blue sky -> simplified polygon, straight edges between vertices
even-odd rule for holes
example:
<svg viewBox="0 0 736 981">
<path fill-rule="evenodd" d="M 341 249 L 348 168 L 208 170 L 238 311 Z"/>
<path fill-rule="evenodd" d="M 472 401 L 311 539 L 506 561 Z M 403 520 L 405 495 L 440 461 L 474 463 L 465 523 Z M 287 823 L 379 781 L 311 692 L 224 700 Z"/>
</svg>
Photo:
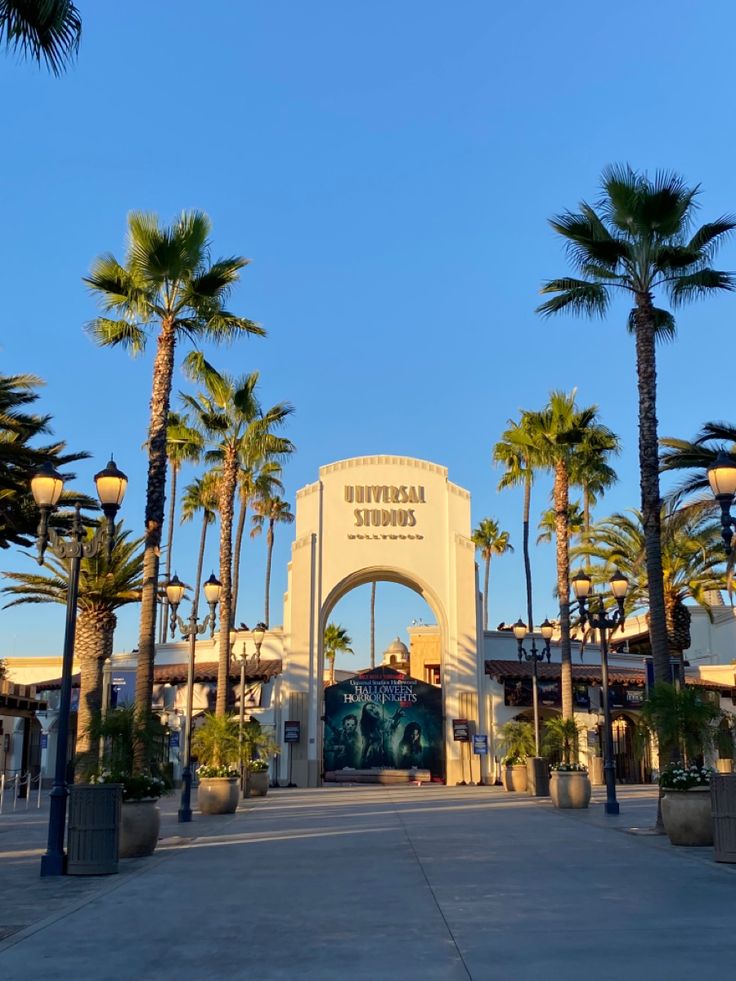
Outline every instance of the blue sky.
<svg viewBox="0 0 736 981">
<path fill-rule="evenodd" d="M 286 474 L 288 500 L 329 461 L 372 453 L 408 454 L 448 466 L 451 479 L 472 492 L 474 520 L 495 515 L 520 546 L 521 495 L 498 492 L 489 454 L 509 418 L 544 403 L 549 390 L 578 388 L 580 404 L 597 403 L 603 421 L 621 435 L 620 481 L 599 509 L 599 515 L 638 504 L 634 352 L 621 305 L 604 322 L 541 321 L 534 312 L 542 279 L 566 272 L 564 256 L 545 219 L 596 194 L 599 173 L 608 162 L 627 161 L 640 169 L 672 168 L 702 187 L 703 220 L 736 209 L 731 111 L 735 75 L 720 40 L 735 33 L 736 11 L 728 2 L 588 3 L 386 2 L 250 3 L 128 0 L 124 5 L 78 0 L 85 27 L 79 63 L 60 80 L 6 55 L 0 58 L 0 84 L 3 89 L 1 371 L 37 373 L 46 380 L 42 407 L 53 414 L 55 434 L 93 454 L 77 485 L 90 491 L 92 473 L 113 452 L 131 479 L 124 517 L 135 530 L 142 527 L 151 354 L 133 362 L 124 352 L 97 350 L 81 329 L 96 311 L 80 280 L 97 253 L 122 253 L 127 211 L 152 209 L 168 220 L 183 208 L 202 208 L 212 217 L 214 254 L 240 253 L 252 259 L 230 306 L 265 325 L 269 337 L 209 353 L 213 361 L 235 372 L 261 371 L 263 402 L 287 399 L 297 407 L 289 433 L 299 449 Z M 707 419 L 732 418 L 723 353 L 730 351 L 735 299 L 726 297 L 697 304 L 679 315 L 679 339 L 659 350 L 660 433 L 688 437 Z M 63 609 L 4 611 L 0 655 L 60 652 Z M 516 619 L 524 609 L 521 547 L 492 569 L 490 623 Z M 415 594 L 384 586 L 379 607 L 378 648 L 429 611 Z M 261 616 L 265 545 L 258 539 L 245 548 L 243 620 Z M 533 556 L 537 612 L 553 615 L 554 551 L 544 545 Z M 367 648 L 367 592 L 346 598 L 336 611 L 363 653 Z M 279 622 L 291 532 L 278 532 L 272 587 L 272 622 Z M 196 528 L 180 532 L 174 562 L 182 578 L 193 577 Z M 121 613 L 116 650 L 137 645 L 136 612 Z M 6 552 L 1 568 L 30 568 L 28 559 Z M 721 252 L 720 266 L 736 269 L 734 243 Z M 549 483 L 541 480 L 532 506 L 545 507 Z"/>
</svg>

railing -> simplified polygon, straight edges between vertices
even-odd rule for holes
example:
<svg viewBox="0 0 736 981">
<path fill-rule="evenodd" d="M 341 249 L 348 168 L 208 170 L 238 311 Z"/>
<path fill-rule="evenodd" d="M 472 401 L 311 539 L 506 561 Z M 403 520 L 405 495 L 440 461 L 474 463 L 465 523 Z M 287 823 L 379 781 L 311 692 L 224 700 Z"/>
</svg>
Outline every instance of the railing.
<svg viewBox="0 0 736 981">
<path fill-rule="evenodd" d="M 36 809 L 40 808 L 41 804 L 42 782 L 42 777 L 40 773 L 34 776 L 29 772 L 25 773 L 18 772 L 13 776 L 8 776 L 4 773 L 0 775 L 0 817 L 7 799 L 9 812 L 9 802 L 12 798 L 12 812 L 16 812 L 18 799 L 25 799 L 25 809 L 28 810 L 34 787 L 36 787 Z M 25 797 L 21 795 L 22 788 L 26 789 Z"/>
</svg>

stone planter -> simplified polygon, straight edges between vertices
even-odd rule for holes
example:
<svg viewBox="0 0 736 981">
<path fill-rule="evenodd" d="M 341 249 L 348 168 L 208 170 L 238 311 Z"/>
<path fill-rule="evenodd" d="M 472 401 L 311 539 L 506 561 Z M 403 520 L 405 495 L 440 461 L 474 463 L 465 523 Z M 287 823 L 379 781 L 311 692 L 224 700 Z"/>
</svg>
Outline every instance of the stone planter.
<svg viewBox="0 0 736 981">
<path fill-rule="evenodd" d="M 552 771 L 550 781 L 550 795 L 555 808 L 588 808 L 591 796 L 591 782 L 586 772 L 580 771 Z"/>
<path fill-rule="evenodd" d="M 696 787 L 686 791 L 666 789 L 661 803 L 662 817 L 666 833 L 673 845 L 696 846 L 713 845 L 713 821 L 711 811 L 710 787 Z"/>
<path fill-rule="evenodd" d="M 733 773 L 733 760 L 728 758 L 719 758 L 716 762 L 716 766 L 717 772 L 725 774 Z"/>
<path fill-rule="evenodd" d="M 160 826 L 160 812 L 155 798 L 139 801 L 128 801 L 122 803 L 119 843 L 119 855 L 120 859 L 139 857 L 151 855 L 154 851 L 158 842 Z"/>
<path fill-rule="evenodd" d="M 521 764 L 503 767 L 503 784 L 506 790 L 510 792 L 524 792 L 527 790 L 528 782 L 527 765 Z"/>
<path fill-rule="evenodd" d="M 212 777 L 200 779 L 198 795 L 198 807 L 201 814 L 231 814 L 236 811 L 239 800 L 238 777 Z"/>
<path fill-rule="evenodd" d="M 245 797 L 265 797 L 268 791 L 269 781 L 269 771 L 255 772 L 246 771 Z"/>
</svg>

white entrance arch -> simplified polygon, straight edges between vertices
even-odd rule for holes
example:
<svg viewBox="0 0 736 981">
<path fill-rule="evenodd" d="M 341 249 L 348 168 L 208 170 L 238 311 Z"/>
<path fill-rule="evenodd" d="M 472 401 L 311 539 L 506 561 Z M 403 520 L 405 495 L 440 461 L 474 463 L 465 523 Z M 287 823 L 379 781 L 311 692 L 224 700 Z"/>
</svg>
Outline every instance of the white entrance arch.
<svg viewBox="0 0 736 981">
<path fill-rule="evenodd" d="M 284 609 L 284 668 L 282 676 L 282 718 L 301 721 L 302 742 L 292 747 L 292 778 L 300 786 L 316 786 L 320 783 L 323 670 L 322 636 L 328 617 L 338 600 L 355 587 L 378 580 L 402 584 L 421 594 L 436 616 L 441 636 L 441 670 L 448 784 L 462 779 L 461 745 L 452 740 L 452 718 L 468 718 L 484 732 L 483 703 L 477 698 L 482 686 L 482 664 L 479 655 L 480 618 L 475 551 L 471 538 L 470 494 L 448 480 L 446 468 L 423 460 L 393 456 L 373 456 L 348 459 L 320 468 L 318 481 L 296 492 L 296 538 L 293 544 Z M 280 778 L 288 777 L 287 747 L 283 747 Z"/>
</svg>

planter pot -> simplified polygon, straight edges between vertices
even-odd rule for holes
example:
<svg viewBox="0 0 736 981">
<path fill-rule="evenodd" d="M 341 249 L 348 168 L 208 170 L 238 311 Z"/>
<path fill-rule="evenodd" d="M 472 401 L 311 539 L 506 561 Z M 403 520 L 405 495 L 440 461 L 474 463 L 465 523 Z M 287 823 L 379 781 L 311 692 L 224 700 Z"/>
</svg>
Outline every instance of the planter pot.
<svg viewBox="0 0 736 981">
<path fill-rule="evenodd" d="M 246 772 L 246 776 L 245 797 L 265 797 L 267 793 L 269 784 L 269 774 L 267 770 L 262 772 Z"/>
<path fill-rule="evenodd" d="M 673 845 L 697 846 L 713 845 L 713 821 L 711 811 L 710 787 L 699 787 L 683 791 L 666 789 L 662 801 L 662 817 L 666 833 Z"/>
<path fill-rule="evenodd" d="M 526 763 L 503 767 L 503 783 L 506 790 L 512 792 L 524 792 L 527 790 L 528 782 L 527 768 Z"/>
<path fill-rule="evenodd" d="M 214 777 L 200 779 L 198 795 L 198 807 L 201 814 L 231 814 L 236 811 L 239 800 L 238 777 Z"/>
<path fill-rule="evenodd" d="M 550 795 L 555 808 L 588 808 L 591 796 L 591 783 L 587 773 L 580 771 L 553 771 L 550 780 Z"/>
<path fill-rule="evenodd" d="M 160 825 L 160 812 L 155 798 L 147 800 L 123 802 L 121 810 L 121 818 L 119 844 L 119 858 L 129 858 L 147 856 L 153 853 L 158 842 Z"/>
<path fill-rule="evenodd" d="M 726 758 L 718 759 L 716 763 L 717 772 L 727 774 L 733 773 L 733 760 Z"/>
</svg>

